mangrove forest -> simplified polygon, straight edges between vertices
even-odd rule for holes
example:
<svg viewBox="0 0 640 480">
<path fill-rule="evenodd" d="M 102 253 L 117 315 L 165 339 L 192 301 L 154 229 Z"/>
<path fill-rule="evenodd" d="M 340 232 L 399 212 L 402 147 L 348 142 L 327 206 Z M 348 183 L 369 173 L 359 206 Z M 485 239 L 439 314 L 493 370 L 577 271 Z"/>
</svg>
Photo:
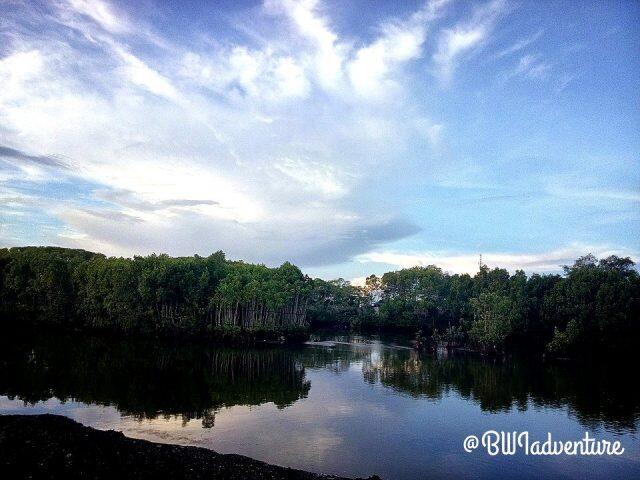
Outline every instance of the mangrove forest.
<svg viewBox="0 0 640 480">
<path fill-rule="evenodd" d="M 0 250 L 0 311 L 4 321 L 126 333 L 248 336 L 304 336 L 310 326 L 340 327 L 353 330 L 386 330 L 414 334 L 419 345 L 472 348 L 485 352 L 502 352 L 513 349 L 542 352 L 557 356 L 578 356 L 602 352 L 630 352 L 640 340 L 640 277 L 631 259 L 612 256 L 600 260 L 589 254 L 564 267 L 563 274 L 529 275 L 481 265 L 476 275 L 447 273 L 435 266 L 415 267 L 368 277 L 364 286 L 355 286 L 342 279 L 331 281 L 310 278 L 288 262 L 276 268 L 228 260 L 221 250 L 208 256 L 176 257 L 157 255 L 116 258 L 82 250 L 53 247 L 19 247 Z"/>
</svg>

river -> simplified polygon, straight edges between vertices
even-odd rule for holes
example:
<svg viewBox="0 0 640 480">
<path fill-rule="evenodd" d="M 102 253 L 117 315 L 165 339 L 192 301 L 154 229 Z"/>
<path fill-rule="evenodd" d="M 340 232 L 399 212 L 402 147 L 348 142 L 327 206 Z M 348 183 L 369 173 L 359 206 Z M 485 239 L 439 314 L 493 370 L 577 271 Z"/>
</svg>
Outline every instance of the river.
<svg viewBox="0 0 640 480">
<path fill-rule="evenodd" d="M 589 366 L 570 363 L 544 363 L 535 359 L 487 359 L 472 355 L 420 355 L 409 348 L 406 339 L 344 334 L 317 334 L 311 344 L 300 346 L 266 346 L 258 348 L 235 348 L 173 342 L 22 332 L 0 338 L 0 414 L 49 413 L 64 415 L 95 428 L 120 430 L 127 436 L 159 442 L 201 446 L 223 453 L 238 453 L 271 463 L 323 473 L 351 476 L 379 475 L 385 479 L 464 478 L 640 478 L 640 401 L 634 388 L 638 378 L 633 364 Z M 491 456 L 481 449 L 468 453 L 462 447 L 467 435 L 480 435 L 487 430 L 529 432 L 530 438 L 544 440 L 549 432 L 558 440 L 580 440 L 587 430 L 593 438 L 620 441 L 626 452 L 620 456 L 587 457 L 575 456 L 528 456 L 521 452 L 511 456 Z"/>
</svg>

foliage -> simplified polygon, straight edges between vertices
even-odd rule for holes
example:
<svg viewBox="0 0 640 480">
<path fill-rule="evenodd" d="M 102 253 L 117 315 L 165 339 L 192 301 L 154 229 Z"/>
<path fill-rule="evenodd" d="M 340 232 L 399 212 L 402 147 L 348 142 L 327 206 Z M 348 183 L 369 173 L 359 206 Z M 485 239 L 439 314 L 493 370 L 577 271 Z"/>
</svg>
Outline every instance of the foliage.
<svg viewBox="0 0 640 480">
<path fill-rule="evenodd" d="M 358 287 L 342 279 L 327 281 L 307 277 L 295 266 L 287 262 L 277 268 L 226 260 L 223 251 L 206 256 L 172 258 L 166 255 L 127 258 L 110 258 L 89 252 L 51 247 L 0 248 L 0 311 L 7 316 L 35 319 L 48 324 L 107 329 L 125 332 L 226 332 L 231 335 L 240 332 L 296 332 L 306 329 L 309 323 L 365 329 L 383 329 L 416 331 L 440 344 L 455 346 L 467 343 L 486 351 L 501 351 L 511 348 L 547 351 L 554 355 L 583 355 L 596 350 L 627 351 L 636 346 L 640 337 L 640 278 L 631 259 L 612 256 L 599 260 L 591 255 L 583 256 L 564 268 L 564 275 L 526 275 L 520 270 L 511 275 L 507 270 L 482 266 L 475 276 L 446 273 L 436 266 L 415 267 L 368 277 L 364 286 Z"/>
<path fill-rule="evenodd" d="M 501 351 L 511 348 L 550 352 L 555 355 L 584 355 L 595 349 L 610 351 L 630 351 L 640 341 L 640 279 L 631 259 L 612 256 L 600 261 L 589 255 L 577 259 L 574 265 L 565 267 L 563 275 L 526 275 L 522 270 L 510 275 L 507 270 L 482 266 L 475 276 L 445 273 L 436 266 L 415 267 L 368 277 L 364 287 L 358 289 L 347 282 L 320 282 L 321 288 L 312 295 L 322 292 L 321 298 L 330 300 L 318 305 L 312 319 L 322 318 L 323 323 L 331 322 L 366 329 L 404 330 L 430 336 L 438 344 L 453 346 L 469 344 L 485 351 Z"/>
<path fill-rule="evenodd" d="M 639 322 L 640 312 L 640 285 L 639 276 L 631 259 L 612 256 L 599 260 L 590 255 L 577 259 L 573 266 L 565 266 L 565 279 L 554 286 L 544 302 L 544 314 L 548 323 L 554 322 L 555 328 L 552 340 L 547 347 L 550 352 L 571 354 L 587 352 L 604 345 L 611 351 L 636 347 L 640 328 Z"/>
<path fill-rule="evenodd" d="M 518 312 L 515 307 L 515 302 L 507 295 L 495 292 L 483 292 L 478 297 L 471 299 L 471 303 L 474 314 L 474 318 L 469 331 L 470 338 L 484 350 L 496 350 L 503 346 L 508 336 L 513 332 L 518 321 Z"/>
<path fill-rule="evenodd" d="M 83 251 L 46 247 L 0 249 L 0 297 L 2 313 L 38 320 L 42 323 L 105 329 L 124 332 L 180 332 L 193 333 L 215 330 L 236 331 L 279 331 L 304 329 L 307 325 L 306 308 L 311 288 L 311 280 L 303 275 L 297 267 L 287 263 L 277 268 L 227 261 L 223 252 L 217 252 L 207 257 L 198 256 L 173 258 L 166 255 L 128 258 L 111 258 Z"/>
<path fill-rule="evenodd" d="M 435 329 L 433 333 L 433 340 L 438 344 L 445 346 L 457 346 L 461 345 L 466 341 L 467 335 L 464 330 L 463 325 L 451 325 L 441 332 Z"/>
<path fill-rule="evenodd" d="M 309 316 L 311 321 L 317 325 L 327 324 L 345 326 L 357 324 L 363 316 L 362 308 L 364 301 L 362 290 L 352 285 L 343 279 L 339 279 L 330 281 L 325 281 L 321 279 L 314 279 L 309 310 Z"/>
</svg>

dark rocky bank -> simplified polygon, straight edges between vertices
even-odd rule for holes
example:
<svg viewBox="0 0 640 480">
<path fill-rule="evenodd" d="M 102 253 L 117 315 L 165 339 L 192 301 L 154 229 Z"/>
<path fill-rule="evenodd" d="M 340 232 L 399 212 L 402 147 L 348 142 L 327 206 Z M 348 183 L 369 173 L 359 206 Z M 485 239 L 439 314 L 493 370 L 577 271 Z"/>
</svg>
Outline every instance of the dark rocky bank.
<svg viewBox="0 0 640 480">
<path fill-rule="evenodd" d="M 204 448 L 161 444 L 125 437 L 121 432 L 96 430 L 61 416 L 45 414 L 41 415 L 12 415 L 0 416 L 0 478 L 59 479 L 77 478 L 88 479 L 155 479 L 159 478 L 186 479 L 214 479 L 237 480 L 251 479 L 288 480 L 340 480 L 341 477 L 323 475 L 272 465 L 243 456 L 231 454 L 220 454 Z"/>
</svg>

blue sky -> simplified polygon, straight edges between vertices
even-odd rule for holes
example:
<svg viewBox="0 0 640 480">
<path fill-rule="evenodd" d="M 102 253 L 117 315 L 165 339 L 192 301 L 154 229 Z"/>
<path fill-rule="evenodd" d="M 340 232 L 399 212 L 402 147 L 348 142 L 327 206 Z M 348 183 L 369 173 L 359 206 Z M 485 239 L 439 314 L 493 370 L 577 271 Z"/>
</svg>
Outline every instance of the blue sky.
<svg viewBox="0 0 640 480">
<path fill-rule="evenodd" d="M 557 271 L 560 265 L 586 253 L 640 256 L 640 6 L 639 2 L 375 1 L 155 2 L 60 1 L 0 2 L 0 245 L 62 245 L 127 256 L 161 251 L 174 255 L 206 254 L 222 248 L 231 257 L 275 265 L 290 259 L 312 275 L 353 279 L 406 266 L 434 263 L 451 272 L 476 271 L 479 253 L 489 265 L 540 272 Z"/>
</svg>

